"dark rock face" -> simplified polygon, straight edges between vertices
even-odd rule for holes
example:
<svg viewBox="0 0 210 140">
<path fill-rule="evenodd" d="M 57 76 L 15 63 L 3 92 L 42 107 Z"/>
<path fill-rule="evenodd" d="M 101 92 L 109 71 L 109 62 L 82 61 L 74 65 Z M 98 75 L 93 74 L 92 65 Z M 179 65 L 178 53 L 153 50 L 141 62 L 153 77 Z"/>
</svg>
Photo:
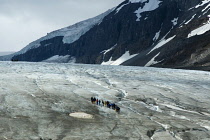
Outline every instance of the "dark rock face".
<svg viewBox="0 0 210 140">
<path fill-rule="evenodd" d="M 140 21 L 136 21 L 137 17 L 134 12 L 139 8 L 145 6 L 145 3 L 131 3 L 127 0 L 125 1 L 116 8 L 117 9 L 123 5 L 122 9 L 118 12 L 115 10 L 105 17 L 99 25 L 96 25 L 76 41 L 70 44 L 64 44 L 62 41 L 63 37 L 59 36 L 48 40 L 42 41 L 40 48 L 32 49 L 23 54 L 15 56 L 12 59 L 23 61 L 30 61 L 35 62 L 44 60 L 55 55 L 69 55 L 76 58 L 76 63 L 97 64 L 111 60 L 114 61 L 121 57 L 128 50 L 131 56 L 133 54 L 138 54 L 138 55 L 120 65 L 144 66 L 153 58 L 155 57 L 154 61 L 158 62 L 157 64 L 153 64 L 149 66 L 178 68 L 201 69 L 208 69 L 210 66 L 210 40 L 208 39 L 210 35 L 209 31 L 203 34 L 187 38 L 189 33 L 193 30 L 201 26 L 209 20 L 206 16 L 210 14 L 210 7 L 206 7 L 208 3 L 197 8 L 191 8 L 202 3 L 200 0 L 162 0 L 158 8 L 152 11 L 145 12 L 141 13 Z M 166 39 L 175 36 L 171 41 L 152 51 L 151 51 L 162 39 Z M 154 40 L 155 34 L 160 31 L 159 38 Z M 103 51 L 113 47 L 113 49 L 104 54 Z M 173 24 L 172 20 L 176 19 L 178 18 L 177 24 Z M 205 7 L 206 11 L 202 11 Z M 188 24 L 187 21 L 191 21 Z"/>
</svg>

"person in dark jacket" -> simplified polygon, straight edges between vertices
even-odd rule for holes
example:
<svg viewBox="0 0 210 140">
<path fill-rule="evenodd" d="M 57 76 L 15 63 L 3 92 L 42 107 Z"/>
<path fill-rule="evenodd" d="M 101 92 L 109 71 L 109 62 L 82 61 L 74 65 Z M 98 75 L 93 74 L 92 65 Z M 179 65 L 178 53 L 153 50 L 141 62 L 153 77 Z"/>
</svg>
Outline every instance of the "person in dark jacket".
<svg viewBox="0 0 210 140">
<path fill-rule="evenodd" d="M 101 100 L 100 101 L 99 99 L 98 104 L 100 107 Z"/>
<path fill-rule="evenodd" d="M 110 104 L 109 100 L 108 102 L 107 100 L 107 107 L 110 108 L 109 104 L 110 106 Z"/>
<path fill-rule="evenodd" d="M 113 102 L 112 107 L 112 109 L 115 110 L 115 106 L 116 106 Z"/>
<path fill-rule="evenodd" d="M 95 96 L 93 99 L 93 103 L 95 104 L 96 100 Z"/>
<path fill-rule="evenodd" d="M 104 101 L 102 99 L 102 104 L 104 107 Z"/>
<path fill-rule="evenodd" d="M 120 113 L 120 107 L 116 106 L 116 112 L 119 113 Z"/>
<path fill-rule="evenodd" d="M 92 96 L 91 99 L 92 104 L 93 104 L 94 98 Z"/>
<path fill-rule="evenodd" d="M 110 108 L 111 106 L 111 104 L 108 104 L 107 107 Z"/>
</svg>

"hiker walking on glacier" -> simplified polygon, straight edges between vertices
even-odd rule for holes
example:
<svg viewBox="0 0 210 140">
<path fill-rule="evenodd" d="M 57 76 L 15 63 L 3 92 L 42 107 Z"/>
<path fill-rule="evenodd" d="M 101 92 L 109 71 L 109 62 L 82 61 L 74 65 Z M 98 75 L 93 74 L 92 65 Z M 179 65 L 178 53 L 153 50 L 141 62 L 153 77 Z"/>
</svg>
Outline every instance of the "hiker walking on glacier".
<svg viewBox="0 0 210 140">
<path fill-rule="evenodd" d="M 93 104 L 95 104 L 96 100 L 95 96 L 93 99 Z"/>
<path fill-rule="evenodd" d="M 93 96 L 92 98 L 91 96 L 91 102 L 93 105 L 94 100 Z"/>
<path fill-rule="evenodd" d="M 104 104 L 105 108 L 107 105 L 107 101 L 105 101 Z"/>
<path fill-rule="evenodd" d="M 99 102 L 98 101 L 100 100 L 96 99 L 96 104 L 98 105 Z"/>
<path fill-rule="evenodd" d="M 120 111 L 120 107 L 116 106 L 116 111 L 119 115 Z"/>
<path fill-rule="evenodd" d="M 108 100 L 107 102 L 107 106 L 109 109 L 110 105 L 109 107 L 110 102 Z"/>
<path fill-rule="evenodd" d="M 104 101 L 102 99 L 102 106 L 104 106 Z"/>
</svg>

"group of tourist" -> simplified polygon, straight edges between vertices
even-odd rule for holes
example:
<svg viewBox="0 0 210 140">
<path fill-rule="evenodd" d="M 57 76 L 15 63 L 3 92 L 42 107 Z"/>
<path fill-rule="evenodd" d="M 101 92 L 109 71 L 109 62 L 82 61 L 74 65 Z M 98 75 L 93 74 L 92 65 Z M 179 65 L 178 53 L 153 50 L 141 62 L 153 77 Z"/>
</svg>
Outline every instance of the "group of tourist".
<svg viewBox="0 0 210 140">
<path fill-rule="evenodd" d="M 93 105 L 94 104 L 101 106 L 105 106 L 105 107 L 115 110 L 118 114 L 120 111 L 120 107 L 119 107 L 115 104 L 108 101 L 101 100 L 94 97 L 91 97 L 91 101 Z"/>
</svg>

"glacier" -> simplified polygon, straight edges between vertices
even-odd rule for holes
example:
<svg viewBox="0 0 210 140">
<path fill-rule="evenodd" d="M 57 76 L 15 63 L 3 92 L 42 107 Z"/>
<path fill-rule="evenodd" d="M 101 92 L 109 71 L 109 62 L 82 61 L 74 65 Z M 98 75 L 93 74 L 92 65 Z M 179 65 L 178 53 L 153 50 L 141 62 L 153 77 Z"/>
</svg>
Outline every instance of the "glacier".
<svg viewBox="0 0 210 140">
<path fill-rule="evenodd" d="M 13 140 L 26 139 L 36 140 L 45 139 L 55 139 L 64 140 L 75 139 L 79 140 L 86 139 L 130 139 L 155 140 L 159 139 L 164 140 L 176 140 L 181 139 L 185 140 L 186 136 L 190 139 L 197 138 L 195 139 L 210 139 L 210 106 L 209 102 L 210 98 L 210 73 L 201 71 L 168 69 L 147 67 L 106 66 L 94 65 L 48 63 L 41 62 L 37 63 L 21 62 L 0 62 L 0 98 L 1 103 L 0 110 L 0 139 L 15 139 Z M 113 110 L 95 105 L 90 102 L 90 97 L 95 97 L 115 103 L 122 109 L 120 115 Z"/>
</svg>

